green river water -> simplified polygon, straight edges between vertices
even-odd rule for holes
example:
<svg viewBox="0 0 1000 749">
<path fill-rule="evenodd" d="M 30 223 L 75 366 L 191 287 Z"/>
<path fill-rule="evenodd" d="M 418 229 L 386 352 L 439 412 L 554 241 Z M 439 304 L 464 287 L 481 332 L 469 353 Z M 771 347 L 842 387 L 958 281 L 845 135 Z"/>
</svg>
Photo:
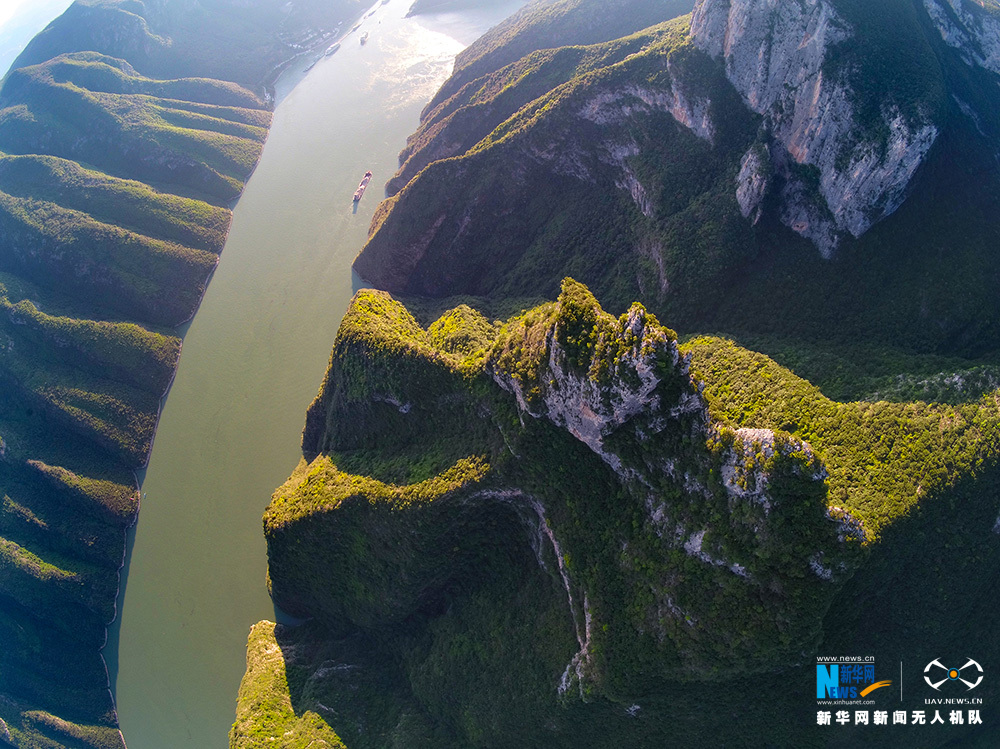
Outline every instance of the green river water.
<svg viewBox="0 0 1000 749">
<path fill-rule="evenodd" d="M 415 129 L 421 109 L 451 71 L 454 55 L 483 31 L 514 10 L 519 3 L 501 0 L 480 9 L 406 19 L 408 0 L 377 5 L 358 31 L 346 36 L 339 51 L 302 73 L 315 56 L 295 65 L 277 84 L 278 104 L 262 158 L 237 207 L 221 263 L 185 339 L 178 373 L 164 408 L 142 489 L 143 499 L 120 608 L 120 630 L 112 632 L 107 654 L 116 689 L 120 722 L 129 749 L 212 749 L 226 746 L 245 657 L 246 636 L 252 623 L 276 615 L 265 590 L 266 554 L 260 519 L 271 493 L 296 466 L 305 410 L 319 388 L 339 322 L 358 283 L 350 269 L 407 135 Z M 356 213 L 352 211 L 352 195 L 367 168 L 375 177 Z M 358 37 L 367 30 L 371 37 L 363 47 Z"/>
</svg>

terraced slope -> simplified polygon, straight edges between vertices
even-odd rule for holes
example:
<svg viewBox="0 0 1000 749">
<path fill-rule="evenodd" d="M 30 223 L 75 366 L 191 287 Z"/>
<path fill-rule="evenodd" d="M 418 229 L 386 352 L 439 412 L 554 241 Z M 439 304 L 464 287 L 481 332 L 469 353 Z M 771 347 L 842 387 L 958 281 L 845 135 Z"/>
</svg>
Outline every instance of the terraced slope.
<svg viewBox="0 0 1000 749">
<path fill-rule="evenodd" d="M 82 51 L 11 72 L 0 95 L 0 446 L 0 608 L 0 734 L 18 746 L 119 746 L 121 742 L 100 650 L 113 617 L 126 529 L 135 520 L 139 501 L 133 472 L 148 459 L 160 405 L 177 363 L 181 343 L 172 329 L 193 315 L 222 249 L 232 214 L 226 206 L 238 196 L 260 154 L 271 116 L 260 98 L 238 85 L 206 79 L 153 80 L 140 75 L 126 61 Z"/>
</svg>

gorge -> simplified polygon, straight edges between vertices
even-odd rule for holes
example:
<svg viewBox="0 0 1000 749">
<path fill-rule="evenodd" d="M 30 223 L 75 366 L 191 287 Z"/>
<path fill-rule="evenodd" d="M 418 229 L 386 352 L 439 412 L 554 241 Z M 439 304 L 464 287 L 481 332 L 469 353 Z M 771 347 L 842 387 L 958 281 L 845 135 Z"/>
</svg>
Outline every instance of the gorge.
<svg viewBox="0 0 1000 749">
<path fill-rule="evenodd" d="M 223 0 L 79 2 L 29 46 L 0 91 L 0 642 L 0 742 L 23 747 L 201 746 L 225 741 L 246 627 L 253 621 L 230 746 L 345 747 L 678 746 L 988 746 L 998 714 L 992 680 L 977 685 L 977 719 L 928 731 L 919 725 L 822 725 L 815 661 L 822 654 L 872 657 L 878 678 L 901 682 L 874 692 L 873 711 L 923 705 L 922 664 L 958 656 L 997 663 L 991 608 L 1000 576 L 997 247 L 1000 236 L 1000 7 L 992 0 L 534 0 L 449 59 L 500 6 L 421 20 L 396 0 L 372 7 Z M 139 502 L 131 472 L 146 463 L 163 395 L 177 368 L 182 333 L 187 344 L 150 463 L 123 604 L 118 689 L 124 740 L 98 649 L 115 608 L 118 569 Z M 349 196 L 366 168 L 388 187 L 351 210 Z M 370 42 L 321 51 L 361 13 Z M 309 47 L 272 89 L 262 85 L 268 73 Z M 273 623 L 267 593 L 298 625 Z"/>
</svg>

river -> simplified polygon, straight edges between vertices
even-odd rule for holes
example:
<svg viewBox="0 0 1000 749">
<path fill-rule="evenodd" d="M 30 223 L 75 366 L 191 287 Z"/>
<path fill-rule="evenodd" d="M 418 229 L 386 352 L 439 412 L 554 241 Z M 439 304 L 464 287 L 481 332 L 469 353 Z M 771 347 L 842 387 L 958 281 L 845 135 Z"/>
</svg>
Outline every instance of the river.
<svg viewBox="0 0 1000 749">
<path fill-rule="evenodd" d="M 319 388 L 339 322 L 358 282 L 349 266 L 366 238 L 368 225 L 407 136 L 417 127 L 420 110 L 450 73 L 455 53 L 520 5 L 509 0 L 490 0 L 478 9 L 405 19 L 410 0 L 392 0 L 363 21 L 361 29 L 345 37 L 340 50 L 303 72 L 310 59 L 294 66 L 276 84 L 278 103 L 263 155 L 239 202 L 221 261 L 197 315 L 185 334 L 181 363 L 161 417 L 150 463 L 142 483 L 143 499 L 120 603 L 119 629 L 109 639 L 109 664 L 116 679 L 119 719 L 129 749 L 225 748 L 240 679 L 244 671 L 246 637 L 252 623 L 276 615 L 265 590 L 266 555 L 260 518 L 272 491 L 286 479 L 300 457 L 299 443 L 305 410 Z M 351 196 L 367 168 L 375 172 L 372 185 L 354 213 Z M 366 45 L 358 43 L 363 32 L 371 33 Z"/>
</svg>

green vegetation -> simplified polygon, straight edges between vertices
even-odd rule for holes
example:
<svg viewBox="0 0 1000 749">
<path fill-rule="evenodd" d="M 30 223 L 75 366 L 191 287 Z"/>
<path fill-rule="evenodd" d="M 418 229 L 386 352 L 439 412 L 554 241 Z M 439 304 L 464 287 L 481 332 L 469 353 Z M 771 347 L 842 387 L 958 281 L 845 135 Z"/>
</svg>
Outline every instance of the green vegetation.
<svg viewBox="0 0 1000 749">
<path fill-rule="evenodd" d="M 146 75 L 160 79 L 200 76 L 238 84 L 257 88 L 270 81 L 275 70 L 295 56 L 297 49 L 294 45 L 307 46 L 321 40 L 323 32 L 330 33 L 338 22 L 361 12 L 364 7 L 355 0 L 302 0 L 290 6 L 283 0 L 259 0 L 249 4 L 215 0 L 199 0 L 182 4 L 148 5 L 127 0 L 78 0 L 65 13 L 31 41 L 11 67 L 15 69 L 46 61 L 68 52 L 95 52 L 126 60 Z"/>
<path fill-rule="evenodd" d="M 316 44 L 355 6 L 354 2 L 256 2 L 245 8 L 217 0 L 152 5 L 123 0 L 82 0 L 40 34 L 22 54 L 0 89 L 0 482 L 0 741 L 30 749 L 68 746 L 104 749 L 123 747 L 101 653 L 115 608 L 127 528 L 135 522 L 139 501 L 135 471 L 146 464 L 162 399 L 177 366 L 181 341 L 173 329 L 193 316 L 225 242 L 235 201 L 258 160 L 271 118 L 265 79 L 303 47 Z"/>
<path fill-rule="evenodd" d="M 289 730 L 297 739 L 327 728 L 351 748 L 416 745 L 425 740 L 445 747 L 513 745 L 601 746 L 611 739 L 637 746 L 668 731 L 683 745 L 705 735 L 705 704 L 746 709 L 745 685 L 774 685 L 770 717 L 748 726 L 712 725 L 711 736 L 724 745 L 743 745 L 748 736 L 791 737 L 804 747 L 825 741 L 795 710 L 800 695 L 777 684 L 816 687 L 807 659 L 832 641 L 847 652 L 874 642 L 883 657 L 924 595 L 899 589 L 893 610 L 851 620 L 842 602 L 858 600 L 903 563 L 917 576 L 941 574 L 900 544 L 908 534 L 932 535 L 941 515 L 962 507 L 962 530 L 926 541 L 932 557 L 955 544 L 989 546 L 995 511 L 988 489 L 996 475 L 1000 433 L 995 392 L 966 404 L 837 402 L 775 362 L 722 338 L 696 337 L 679 348 L 675 336 L 637 303 L 618 318 L 605 313 L 585 286 L 566 279 L 558 302 L 523 311 L 504 323 L 490 322 L 468 299 L 423 328 L 405 307 L 381 292 L 359 292 L 342 323 L 324 385 L 309 411 L 303 443 L 306 458 L 274 496 L 264 518 L 272 593 L 283 608 L 312 622 L 298 631 L 262 623 L 253 630 L 232 747 L 251 747 Z M 643 721 L 624 721 L 631 704 L 641 704 Z M 964 632 L 984 624 L 978 613 Z"/>
<path fill-rule="evenodd" d="M 40 311 L 30 299 L 24 298 L 14 302 L 4 294 L 6 289 L 0 281 L 0 310 L 4 313 L 4 330 L 9 335 L 21 335 L 54 349 L 69 349 L 83 360 L 80 364 L 94 374 L 113 372 L 119 374 L 119 378 L 155 395 L 162 394 L 169 383 L 180 352 L 180 340 L 175 337 L 153 332 L 134 323 L 82 320 L 67 316 L 50 315 Z"/>
<path fill-rule="evenodd" d="M 610 42 L 586 47 L 574 46 L 534 52 L 494 72 L 465 84 L 455 95 L 426 109 L 419 128 L 407 141 L 407 145 L 400 155 L 402 167 L 387 185 L 391 195 L 395 194 L 432 161 L 462 154 L 484 139 L 500 124 L 527 104 L 578 75 L 619 62 L 627 56 L 638 52 L 657 38 L 655 33 L 639 33 Z"/>
<path fill-rule="evenodd" d="M 426 115 L 423 128 L 411 141 L 399 182 L 431 162 L 375 214 L 370 239 L 354 264 L 364 278 L 395 293 L 440 296 L 465 293 L 501 298 L 531 294 L 551 297 L 566 272 L 586 282 L 602 300 L 621 310 L 636 296 L 659 314 L 683 303 L 685 310 L 707 308 L 709 291 L 725 281 L 730 268 L 754 255 L 753 232 L 741 217 L 732 186 L 741 156 L 752 143 L 758 126 L 718 67 L 687 40 L 687 19 L 680 19 L 598 46 L 537 53 L 469 85 L 451 101 Z M 657 101 L 676 95 L 691 101 L 710 101 L 716 126 L 711 144 L 677 122 Z M 642 185 L 636 198 L 621 186 L 630 180 Z M 458 271 L 445 279 L 438 270 L 450 264 Z"/>
<path fill-rule="evenodd" d="M 1000 657 L 989 606 L 999 568 L 995 482 L 1000 474 L 1000 309 L 995 291 L 1000 182 L 993 166 L 1000 121 L 995 75 L 969 66 L 945 43 L 919 3 L 834 1 L 856 34 L 834 48 L 822 73 L 848 81 L 865 139 L 887 146 L 886 108 L 933 121 L 939 134 L 899 210 L 826 260 L 779 221 L 776 184 L 766 187 L 759 223 L 744 219 L 734 189 L 745 153 L 768 154 L 767 129 L 736 95 L 721 66 L 690 44 L 686 17 L 664 23 L 673 7 L 637 26 L 648 6 L 639 0 L 599 23 L 580 23 L 594 8 L 586 2 L 533 3 L 468 48 L 421 119 L 355 265 L 362 277 L 391 292 L 420 298 L 409 309 L 380 292 L 360 292 L 342 324 L 323 386 L 307 415 L 302 462 L 265 513 L 271 590 L 277 602 L 310 624 L 273 638 L 306 688 L 279 685 L 283 707 L 255 723 L 242 703 L 237 729 L 265 737 L 319 714 L 347 746 L 656 746 L 668 737 L 679 746 L 989 745 L 992 734 L 969 727 L 946 736 L 899 729 L 891 737 L 823 732 L 803 703 L 816 686 L 810 660 L 818 653 L 871 653 L 880 665 L 974 642 L 985 659 Z M 495 321 L 496 305 L 515 297 L 556 295 L 560 300 Z M 379 703 L 365 677 L 334 677 L 330 664 L 362 666 L 377 670 Z M 819 190 L 818 169 L 792 167 L 809 189 Z M 380 715 L 368 736 L 357 725 L 368 715 Z M 243 689 L 259 682 L 250 668 Z"/>
<path fill-rule="evenodd" d="M 95 749 L 119 749 L 122 745 L 122 737 L 118 730 L 109 726 L 74 723 L 62 719 L 51 713 L 40 710 L 29 710 L 22 713 L 16 712 L 20 705 L 14 704 L 1 704 L 0 709 L 0 720 L 8 719 L 0 725 L 0 732 L 5 725 L 8 730 L 13 745 L 30 749 L 61 749 L 65 747 L 83 746 Z"/>
<path fill-rule="evenodd" d="M 882 113 L 887 104 L 896 105 L 906 117 L 916 120 L 920 117 L 938 120 L 947 104 L 948 92 L 934 48 L 934 38 L 941 35 L 925 22 L 925 11 L 904 0 L 888 0 L 875 4 L 858 0 L 836 0 L 835 7 L 854 32 L 850 38 L 835 47 L 825 63 L 825 74 L 846 77 L 855 98 L 855 104 L 860 110 L 860 121 L 876 127 L 884 127 Z M 868 133 L 884 137 L 889 133 Z"/>
<path fill-rule="evenodd" d="M 15 70 L 6 77 L 3 90 L 4 111 L 0 112 L 0 147 L 11 153 L 42 153 L 82 161 L 119 177 L 136 177 L 150 183 L 171 184 L 203 195 L 215 202 L 227 202 L 236 197 L 257 160 L 266 132 L 266 122 L 259 126 L 262 101 L 235 86 L 204 79 L 161 82 L 148 80 L 120 61 L 91 54 L 64 55 L 54 61 Z M 173 99 L 201 104 L 222 101 L 230 106 L 217 108 L 216 117 L 173 107 Z M 94 71 L 119 79 L 112 86 Z M 44 134 L 34 125 L 40 121 L 47 125 Z"/>
<path fill-rule="evenodd" d="M 0 177 L 9 195 L 17 197 L 28 197 L 60 204 L 69 209 L 85 212 L 104 224 L 114 224 L 142 235 L 216 253 L 222 249 L 230 218 L 228 210 L 204 202 L 159 192 L 140 182 L 117 179 L 93 170 L 84 168 L 75 162 L 53 157 L 28 155 L 24 156 L 7 156 L 0 159 Z"/>
<path fill-rule="evenodd" d="M 286 645 L 284 651 L 276 638 L 280 631 L 280 625 L 260 623 L 251 628 L 247 656 L 247 674 L 241 685 L 237 718 L 231 733 L 231 745 L 249 749 L 253 747 L 271 747 L 280 736 L 281 747 L 306 749 L 317 744 L 333 749 L 344 748 L 344 744 L 323 719 L 313 711 L 307 711 L 300 715 L 293 714 L 293 702 L 290 692 L 292 685 L 301 688 L 301 680 L 295 678 L 298 664 L 289 656 L 292 649 Z"/>
<path fill-rule="evenodd" d="M 692 374 L 707 384 L 703 392 L 714 415 L 740 427 L 783 429 L 810 443 L 829 472 L 828 487 L 830 503 L 842 507 L 864 523 L 869 544 L 876 541 L 882 529 L 907 514 L 926 497 L 942 493 L 960 481 L 978 478 L 982 471 L 994 465 L 1000 450 L 1000 414 L 995 390 L 977 401 L 961 405 L 916 402 L 894 403 L 884 402 L 838 403 L 823 396 L 819 390 L 761 354 L 752 353 L 724 339 L 698 338 L 687 344 L 684 350 L 692 354 Z"/>
<path fill-rule="evenodd" d="M 609 309 L 624 310 L 635 298 L 682 331 L 715 331 L 758 343 L 767 354 L 823 349 L 867 352 L 888 348 L 898 351 L 900 368 L 883 368 L 882 380 L 851 396 L 958 398 L 923 380 L 938 374 L 995 367 L 1000 346 L 1000 309 L 991 281 L 998 272 L 995 244 L 1000 190 L 992 147 L 1000 133 L 994 74 L 965 64 L 959 52 L 944 44 L 921 6 L 902 1 L 872 4 L 844 0 L 835 7 L 858 33 L 832 51 L 824 74 L 847 77 L 862 122 L 883 123 L 879 108 L 888 103 L 931 120 L 940 131 L 901 208 L 857 239 L 846 238 L 830 261 L 779 221 L 774 184 L 755 227 L 742 217 L 733 189 L 743 155 L 752 148 L 762 151 L 767 136 L 725 79 L 721 66 L 690 47 L 682 19 L 589 47 L 552 48 L 544 34 L 525 31 L 526 48 L 499 27 L 470 48 L 468 59 L 432 102 L 403 153 L 404 164 L 389 186 L 394 196 L 377 210 L 370 239 L 355 262 L 359 274 L 380 287 L 402 295 L 553 296 L 566 273 L 586 282 Z M 665 110 L 678 90 L 692 106 L 702 101 L 716 129 L 710 143 L 679 123 Z M 528 6 L 521 18 L 543 18 L 549 10 Z M 949 361 L 931 371 L 928 356 Z M 877 142 L 885 133 L 858 133 Z"/>
<path fill-rule="evenodd" d="M 634 0 L 626 5 L 627 11 L 597 0 L 559 0 L 552 2 L 536 1 L 528 4 L 485 34 L 457 56 L 454 75 L 445 83 L 425 110 L 425 114 L 460 91 L 464 86 L 537 50 L 610 41 L 689 12 L 694 4 L 692 0 L 670 0 L 666 3 L 654 0 Z"/>
</svg>

